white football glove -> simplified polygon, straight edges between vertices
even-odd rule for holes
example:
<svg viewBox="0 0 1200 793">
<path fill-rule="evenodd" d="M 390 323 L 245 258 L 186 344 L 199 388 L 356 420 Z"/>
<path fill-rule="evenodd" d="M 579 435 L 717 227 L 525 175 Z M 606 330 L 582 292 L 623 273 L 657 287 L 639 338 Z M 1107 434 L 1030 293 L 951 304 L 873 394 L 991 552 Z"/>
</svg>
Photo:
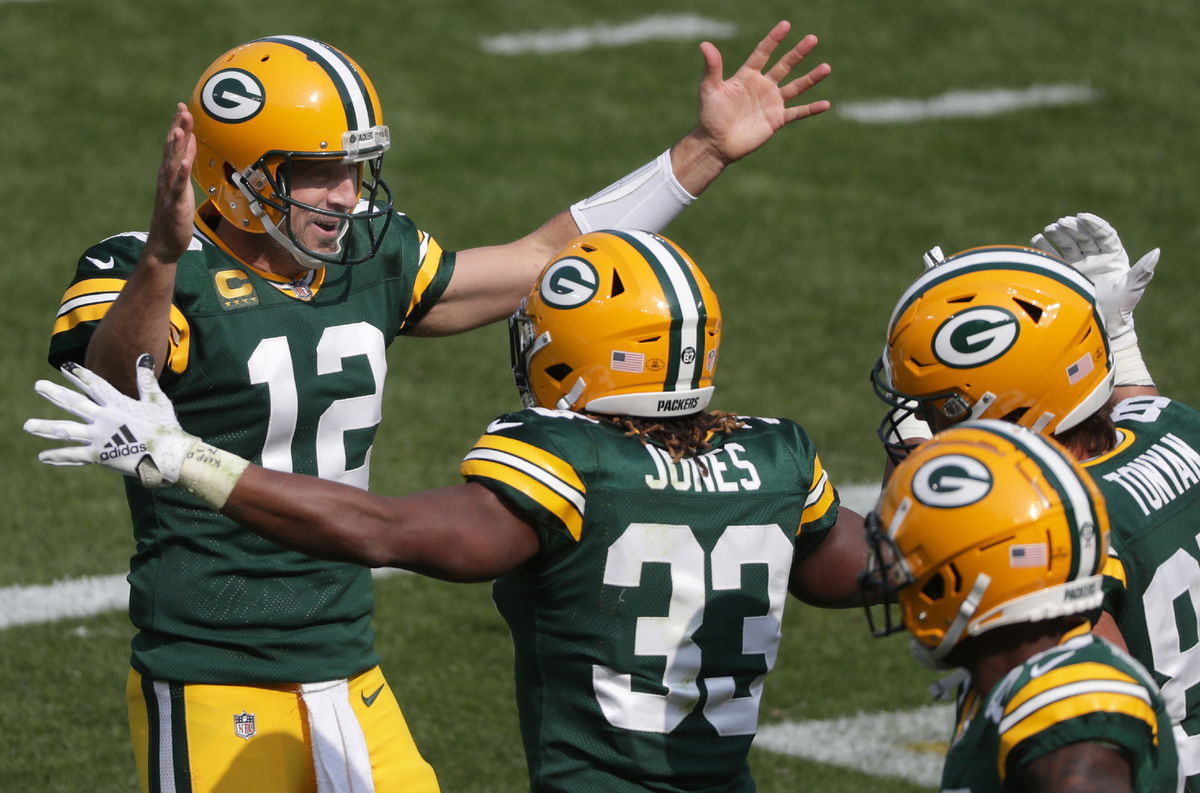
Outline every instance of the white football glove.
<svg viewBox="0 0 1200 793">
<path fill-rule="evenodd" d="M 41 462 L 56 466 L 77 466 L 94 463 L 138 479 L 146 488 L 166 487 L 178 481 L 182 464 L 192 446 L 200 439 L 181 430 L 172 404 L 157 384 L 151 356 L 143 354 L 138 360 L 136 369 L 139 399 L 135 400 L 121 393 L 100 376 L 77 364 L 67 363 L 60 370 L 77 390 L 44 380 L 36 381 L 35 391 L 53 404 L 80 418 L 83 422 L 70 420 L 28 419 L 23 430 L 38 437 L 72 442 L 73 445 L 40 451 L 38 457 Z"/>
<path fill-rule="evenodd" d="M 1046 226 L 1043 233 L 1035 235 L 1031 241 L 1035 247 L 1053 255 L 1059 256 L 1090 279 L 1096 287 L 1097 299 L 1113 349 L 1118 350 L 1135 345 L 1133 312 L 1154 274 L 1161 250 L 1157 248 L 1142 256 L 1131 268 L 1128 256 L 1115 229 L 1103 219 L 1090 213 L 1081 213 L 1075 216 L 1066 216 Z"/>
</svg>

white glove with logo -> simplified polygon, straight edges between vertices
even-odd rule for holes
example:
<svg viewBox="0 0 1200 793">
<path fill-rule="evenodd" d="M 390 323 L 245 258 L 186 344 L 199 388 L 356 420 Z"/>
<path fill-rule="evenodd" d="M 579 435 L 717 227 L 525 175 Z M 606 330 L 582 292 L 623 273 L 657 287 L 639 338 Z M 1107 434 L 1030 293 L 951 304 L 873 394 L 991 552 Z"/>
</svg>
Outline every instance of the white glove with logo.
<svg viewBox="0 0 1200 793">
<path fill-rule="evenodd" d="M 1035 235 L 1031 241 L 1034 246 L 1050 254 L 1059 256 L 1090 279 L 1096 287 L 1097 297 L 1114 350 L 1136 343 L 1136 334 L 1128 338 L 1134 329 L 1133 312 L 1154 274 L 1161 250 L 1157 248 L 1142 256 L 1131 268 L 1128 255 L 1116 231 L 1108 222 L 1091 213 L 1081 213 L 1075 216 L 1066 216 L 1046 226 L 1043 233 Z"/>
<path fill-rule="evenodd" d="M 60 370 L 77 390 L 44 380 L 36 381 L 35 391 L 53 404 L 78 417 L 83 421 L 28 419 L 23 430 L 35 436 L 77 444 L 39 451 L 38 460 L 53 466 L 77 466 L 94 463 L 138 479 L 146 488 L 165 487 L 178 482 L 181 467 L 190 450 L 200 439 L 181 430 L 172 404 L 161 390 L 155 376 L 151 356 L 143 354 L 137 361 L 138 400 L 125 396 L 100 376 L 77 364 L 67 363 Z"/>
</svg>

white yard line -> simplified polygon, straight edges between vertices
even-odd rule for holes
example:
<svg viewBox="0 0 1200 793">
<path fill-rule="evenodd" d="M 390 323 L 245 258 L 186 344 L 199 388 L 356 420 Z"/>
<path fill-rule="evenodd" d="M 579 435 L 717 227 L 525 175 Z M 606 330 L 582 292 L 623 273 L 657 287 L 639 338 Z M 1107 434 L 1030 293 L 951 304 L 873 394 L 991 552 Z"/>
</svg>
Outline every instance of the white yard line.
<svg viewBox="0 0 1200 793">
<path fill-rule="evenodd" d="M 1095 102 L 1101 95 L 1088 85 L 1065 84 L 1042 84 L 1023 89 L 1000 89 L 965 91 L 952 91 L 926 99 L 891 99 L 835 103 L 834 108 L 839 115 L 854 121 L 873 124 L 890 123 L 910 123 L 942 118 L 985 117 L 1035 107 L 1055 106 Z"/>
<path fill-rule="evenodd" d="M 624 24 L 611 24 L 599 23 L 584 27 L 502 34 L 481 39 L 480 46 L 486 52 L 504 55 L 577 51 L 600 47 L 616 47 L 656 40 L 698 40 L 704 38 L 720 38 L 732 36 L 736 31 L 736 25 L 689 14 L 655 15 Z"/>
<path fill-rule="evenodd" d="M 905 711 L 860 714 L 834 719 L 761 725 L 754 740 L 754 747 L 881 776 L 895 777 L 929 787 L 936 787 L 940 779 L 954 719 L 954 705 L 938 704 Z"/>
</svg>

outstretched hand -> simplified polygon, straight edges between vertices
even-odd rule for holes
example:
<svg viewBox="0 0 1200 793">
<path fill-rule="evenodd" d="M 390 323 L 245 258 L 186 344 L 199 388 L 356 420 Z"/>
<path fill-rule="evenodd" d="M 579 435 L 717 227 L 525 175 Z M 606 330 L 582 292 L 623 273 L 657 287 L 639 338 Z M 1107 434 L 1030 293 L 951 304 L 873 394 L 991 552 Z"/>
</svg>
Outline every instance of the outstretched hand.
<svg viewBox="0 0 1200 793">
<path fill-rule="evenodd" d="M 790 22 L 780 21 L 756 47 L 741 67 L 728 79 L 724 79 L 722 55 L 715 45 L 707 41 L 699 44 L 705 63 L 705 72 L 700 85 L 700 115 L 697 133 L 704 137 L 714 153 L 726 164 L 736 161 L 762 146 L 782 127 L 794 121 L 824 112 L 830 108 L 830 101 L 824 100 L 788 106 L 791 102 L 827 77 L 832 69 L 827 63 L 822 63 L 797 78 L 787 80 L 793 71 L 818 44 L 817 36 L 809 34 L 780 56 L 770 68 L 765 68 L 774 52 L 790 31 Z"/>
<path fill-rule="evenodd" d="M 153 213 L 144 254 L 154 257 L 158 263 L 175 264 L 187 249 L 192 237 L 195 211 L 195 200 L 190 177 L 197 150 L 194 132 L 194 119 L 184 102 L 179 104 L 164 143 L 163 156 L 158 173 Z"/>
<path fill-rule="evenodd" d="M 67 363 L 61 369 L 63 376 L 74 385 L 73 389 L 45 380 L 36 381 L 35 391 L 54 405 L 83 420 L 28 419 L 22 428 L 32 435 L 58 441 L 68 441 L 71 445 L 40 451 L 38 457 L 40 461 L 53 466 L 78 466 L 94 463 L 138 479 L 147 487 L 163 487 L 177 482 L 185 456 L 198 439 L 184 432 L 178 423 L 173 406 L 158 385 L 151 356 L 143 355 L 138 358 L 136 369 L 139 398 L 135 400 L 121 393 L 100 376 L 77 364 Z"/>
</svg>

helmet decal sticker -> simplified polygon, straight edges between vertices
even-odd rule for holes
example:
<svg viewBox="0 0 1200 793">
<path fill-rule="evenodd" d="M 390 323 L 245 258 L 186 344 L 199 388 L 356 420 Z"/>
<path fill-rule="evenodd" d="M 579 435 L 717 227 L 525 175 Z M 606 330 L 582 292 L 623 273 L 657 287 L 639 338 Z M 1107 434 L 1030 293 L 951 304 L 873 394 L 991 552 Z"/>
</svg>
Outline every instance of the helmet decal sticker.
<svg viewBox="0 0 1200 793">
<path fill-rule="evenodd" d="M 952 508 L 965 506 L 983 499 L 992 488 L 993 476 L 986 466 L 978 460 L 961 454 L 948 454 L 929 461 L 914 473 L 912 484 L 913 495 L 923 504 L 937 508 Z"/>
<path fill-rule="evenodd" d="M 265 89 L 257 77 L 242 69 L 231 68 L 217 72 L 207 80 L 201 91 L 201 104 L 205 112 L 214 119 L 227 123 L 240 123 L 255 117 L 265 105 Z"/>
<path fill-rule="evenodd" d="M 971 308 L 952 316 L 940 326 L 933 336 L 933 352 L 938 361 L 952 368 L 971 368 L 988 363 L 1000 357 L 1014 344 L 1019 334 L 1018 320 L 1010 311 L 993 306 Z"/>
<path fill-rule="evenodd" d="M 599 277 L 594 267 L 584 259 L 573 257 L 566 257 L 551 264 L 541 279 L 540 294 L 543 301 L 554 308 L 563 309 L 571 309 L 587 304 L 597 293 L 599 286 Z"/>
</svg>

